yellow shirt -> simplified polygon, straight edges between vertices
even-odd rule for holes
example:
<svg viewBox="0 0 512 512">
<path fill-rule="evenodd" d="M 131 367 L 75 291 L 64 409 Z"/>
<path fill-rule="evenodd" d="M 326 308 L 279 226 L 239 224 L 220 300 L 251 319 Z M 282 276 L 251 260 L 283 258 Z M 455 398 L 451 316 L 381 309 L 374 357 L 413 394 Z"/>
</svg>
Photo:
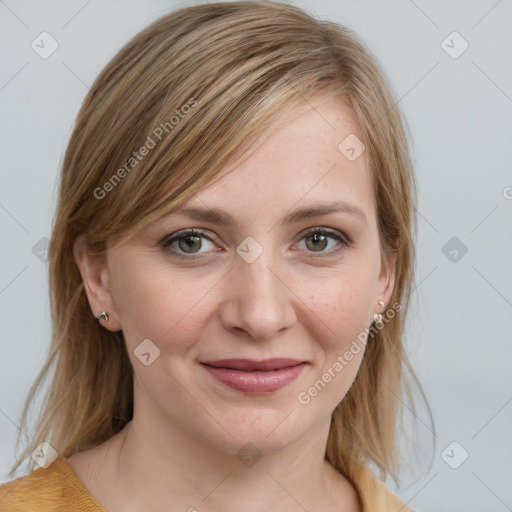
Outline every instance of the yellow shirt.
<svg viewBox="0 0 512 512">
<path fill-rule="evenodd" d="M 64 457 L 60 456 L 51 465 L 46 468 L 41 467 L 24 476 L 0 486 L 0 512 L 107 512 L 91 494 Z M 356 484 L 363 503 L 363 512 L 413 512 L 410 508 L 406 507 L 403 502 L 367 469 L 361 475 Z"/>
</svg>

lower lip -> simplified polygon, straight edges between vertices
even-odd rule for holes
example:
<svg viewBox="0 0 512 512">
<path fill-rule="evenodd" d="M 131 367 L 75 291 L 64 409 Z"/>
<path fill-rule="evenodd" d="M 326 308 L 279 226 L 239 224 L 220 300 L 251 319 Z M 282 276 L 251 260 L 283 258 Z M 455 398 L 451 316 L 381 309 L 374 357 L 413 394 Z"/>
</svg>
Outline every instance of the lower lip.
<svg viewBox="0 0 512 512">
<path fill-rule="evenodd" d="M 220 368 L 204 365 L 202 366 L 221 382 L 234 389 L 245 392 L 254 393 L 264 393 L 276 391 L 282 388 L 296 379 L 306 364 L 302 363 L 295 366 L 271 371 L 254 371 L 250 372 L 233 369 Z"/>
</svg>

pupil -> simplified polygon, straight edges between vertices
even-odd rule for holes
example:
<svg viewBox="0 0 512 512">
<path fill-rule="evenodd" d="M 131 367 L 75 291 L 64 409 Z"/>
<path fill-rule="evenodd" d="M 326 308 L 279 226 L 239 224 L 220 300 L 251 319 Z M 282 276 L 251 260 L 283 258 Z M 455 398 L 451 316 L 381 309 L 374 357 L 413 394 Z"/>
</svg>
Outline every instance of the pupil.
<svg viewBox="0 0 512 512">
<path fill-rule="evenodd" d="M 199 239 L 199 237 L 195 236 L 188 236 L 183 238 L 185 241 L 186 247 L 185 245 L 185 250 L 187 250 L 187 248 L 194 248 L 194 244 L 197 244 L 197 242 Z"/>
<path fill-rule="evenodd" d="M 315 234 L 310 238 L 312 238 L 314 246 L 316 247 L 320 247 L 320 244 L 322 244 L 322 242 L 325 242 L 325 238 L 327 238 L 323 235 Z"/>
</svg>

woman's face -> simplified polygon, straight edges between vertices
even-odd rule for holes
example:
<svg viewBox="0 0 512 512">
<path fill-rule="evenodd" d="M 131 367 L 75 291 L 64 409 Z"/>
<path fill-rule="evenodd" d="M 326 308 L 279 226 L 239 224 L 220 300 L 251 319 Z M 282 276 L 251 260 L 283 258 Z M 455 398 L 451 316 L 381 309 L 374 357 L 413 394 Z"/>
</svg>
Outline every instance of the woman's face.
<svg viewBox="0 0 512 512">
<path fill-rule="evenodd" d="M 346 394 L 356 375 L 364 353 L 364 336 L 376 313 L 385 311 L 378 301 L 388 304 L 394 283 L 394 260 L 389 270 L 381 266 L 376 215 L 366 155 L 359 145 L 362 138 L 354 113 L 338 99 L 318 99 L 312 107 L 275 131 L 244 163 L 201 191 L 185 205 L 146 228 L 134 241 L 108 251 L 107 262 L 96 274 L 89 268 L 87 292 L 94 314 L 106 309 L 111 319 L 102 326 L 113 330 L 122 329 L 135 374 L 135 412 L 150 425 L 165 425 L 228 452 L 235 453 L 249 441 L 262 451 L 285 446 L 329 427 L 330 414 Z M 257 367 L 252 362 L 292 358 Z M 334 203 L 351 207 L 336 210 Z M 315 228 L 327 231 L 315 236 Z M 314 215 L 314 209 L 324 210 L 321 215 Z M 190 229 L 202 232 L 191 236 Z"/>
</svg>

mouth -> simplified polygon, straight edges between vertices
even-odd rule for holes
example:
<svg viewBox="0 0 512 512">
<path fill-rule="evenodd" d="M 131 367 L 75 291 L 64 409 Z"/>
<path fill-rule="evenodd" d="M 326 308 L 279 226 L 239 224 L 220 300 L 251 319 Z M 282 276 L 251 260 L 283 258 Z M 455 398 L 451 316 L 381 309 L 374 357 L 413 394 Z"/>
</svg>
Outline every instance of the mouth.
<svg viewBox="0 0 512 512">
<path fill-rule="evenodd" d="M 248 393 L 267 393 L 279 390 L 297 378 L 300 373 L 306 364 L 305 362 L 299 360 L 286 358 L 276 358 L 260 361 L 245 359 L 229 359 L 201 362 L 202 367 L 219 381 L 233 389 Z"/>
</svg>

